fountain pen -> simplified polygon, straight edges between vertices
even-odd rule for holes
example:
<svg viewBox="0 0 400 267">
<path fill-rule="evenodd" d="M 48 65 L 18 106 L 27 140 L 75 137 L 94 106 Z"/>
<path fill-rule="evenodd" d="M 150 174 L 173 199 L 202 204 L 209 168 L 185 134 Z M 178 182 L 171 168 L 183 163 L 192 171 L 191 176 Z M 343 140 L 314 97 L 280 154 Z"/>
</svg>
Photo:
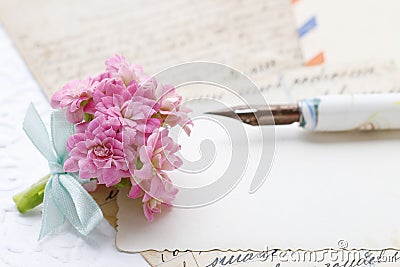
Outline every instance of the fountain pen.
<svg viewBox="0 0 400 267">
<path fill-rule="evenodd" d="M 295 104 L 242 106 L 238 106 L 225 109 L 207 112 L 207 114 L 223 116 L 232 118 L 254 126 L 261 125 L 278 125 L 298 123 L 300 127 L 313 131 L 338 131 L 361 130 L 379 130 L 400 129 L 400 94 L 392 93 L 387 94 L 328 95 L 300 100 Z"/>
</svg>

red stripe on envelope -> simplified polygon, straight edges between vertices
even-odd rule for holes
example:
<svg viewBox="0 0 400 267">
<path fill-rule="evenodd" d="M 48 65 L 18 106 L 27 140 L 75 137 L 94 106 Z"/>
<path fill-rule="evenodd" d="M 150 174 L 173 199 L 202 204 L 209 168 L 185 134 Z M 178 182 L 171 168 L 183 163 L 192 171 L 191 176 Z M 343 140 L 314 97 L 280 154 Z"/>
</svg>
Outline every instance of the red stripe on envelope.
<svg viewBox="0 0 400 267">
<path fill-rule="evenodd" d="M 305 63 L 305 66 L 313 66 L 323 64 L 325 60 L 323 52 L 321 52 L 315 56 Z"/>
</svg>

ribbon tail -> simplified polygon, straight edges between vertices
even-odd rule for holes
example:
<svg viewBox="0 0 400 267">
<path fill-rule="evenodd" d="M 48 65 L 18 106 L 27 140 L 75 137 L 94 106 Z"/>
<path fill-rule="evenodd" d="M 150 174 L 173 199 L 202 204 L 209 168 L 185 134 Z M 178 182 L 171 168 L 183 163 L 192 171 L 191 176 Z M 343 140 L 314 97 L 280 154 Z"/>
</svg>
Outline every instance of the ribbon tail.
<svg viewBox="0 0 400 267">
<path fill-rule="evenodd" d="M 51 115 L 51 132 L 53 145 L 59 160 L 63 163 L 68 157 L 68 151 L 66 150 L 66 146 L 68 138 L 74 133 L 74 125 L 68 121 L 67 121 L 64 110 L 54 110 Z"/>
<path fill-rule="evenodd" d="M 66 218 L 74 227 L 77 231 L 84 235 L 88 235 L 101 221 L 104 218 L 101 210 L 97 204 L 91 196 L 72 175 L 66 174 L 59 174 L 58 176 L 57 183 L 54 183 L 54 192 L 58 192 L 54 197 L 61 211 Z"/>
<path fill-rule="evenodd" d="M 53 146 L 51 142 L 46 128 L 37 111 L 31 102 L 29 106 L 23 122 L 23 128 L 26 133 L 32 142 L 45 158 L 50 162 L 56 162 L 56 157 L 54 153 Z"/>
<path fill-rule="evenodd" d="M 49 234 L 53 232 L 65 222 L 65 218 L 64 214 L 60 211 L 58 206 L 54 198 L 53 199 L 52 188 L 53 180 L 54 176 L 52 176 L 47 183 L 45 189 L 43 204 L 42 219 L 42 223 L 40 232 L 39 239 L 40 240 Z"/>
</svg>

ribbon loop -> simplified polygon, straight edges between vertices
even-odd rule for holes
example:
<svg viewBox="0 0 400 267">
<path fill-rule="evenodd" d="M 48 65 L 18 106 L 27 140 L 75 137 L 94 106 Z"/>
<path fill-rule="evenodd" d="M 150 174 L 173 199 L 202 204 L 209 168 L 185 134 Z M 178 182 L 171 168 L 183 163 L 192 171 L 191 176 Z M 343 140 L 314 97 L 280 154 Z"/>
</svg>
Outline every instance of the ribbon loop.
<svg viewBox="0 0 400 267">
<path fill-rule="evenodd" d="M 46 185 L 43 202 L 42 224 L 39 239 L 41 239 L 48 234 L 53 232 L 67 220 L 72 224 L 77 231 L 84 235 L 89 234 L 103 218 L 102 211 L 90 195 L 82 186 L 83 181 L 77 177 L 76 173 L 68 173 L 64 171 L 63 165 L 68 156 L 68 152 L 66 149 L 66 143 L 68 139 L 74 132 L 74 126 L 66 120 L 64 111 L 53 111 L 51 118 L 51 128 L 52 140 L 50 140 L 47 130 L 37 111 L 31 103 L 23 123 L 23 129 L 36 147 L 48 161 L 51 176 Z"/>
</svg>

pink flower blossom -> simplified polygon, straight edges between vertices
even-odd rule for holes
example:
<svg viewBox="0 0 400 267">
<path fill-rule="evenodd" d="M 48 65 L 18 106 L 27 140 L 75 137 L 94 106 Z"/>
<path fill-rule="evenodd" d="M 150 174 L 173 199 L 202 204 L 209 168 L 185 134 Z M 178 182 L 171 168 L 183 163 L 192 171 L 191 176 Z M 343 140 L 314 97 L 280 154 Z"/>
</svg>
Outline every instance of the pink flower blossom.
<svg viewBox="0 0 400 267">
<path fill-rule="evenodd" d="M 115 78 L 119 78 L 123 81 L 125 85 L 129 85 L 133 80 L 138 81 L 140 76 L 142 76 L 143 72 L 142 66 L 128 63 L 124 56 L 117 54 L 112 57 L 106 60 L 105 64 L 106 66 L 106 70 L 110 75 L 110 76 Z"/>
<path fill-rule="evenodd" d="M 163 86 L 158 86 L 155 92 L 157 99 L 160 104 L 160 109 L 159 113 L 163 116 L 164 122 L 172 127 L 179 124 L 185 131 L 189 136 L 192 128 L 193 124 L 188 115 L 191 111 L 191 110 L 182 106 L 182 96 L 180 96 L 172 85 L 165 85 Z"/>
<path fill-rule="evenodd" d="M 161 204 L 163 203 L 154 198 L 148 197 L 148 194 L 145 194 L 145 196 L 143 199 L 143 208 L 144 214 L 147 220 L 149 221 L 153 221 L 154 219 L 154 214 L 159 213 L 161 213 Z M 147 199 L 145 202 L 145 198 Z"/>
<path fill-rule="evenodd" d="M 161 204 L 165 204 L 169 205 L 178 191 L 178 189 L 174 187 L 170 179 L 164 171 L 173 170 L 182 165 L 182 160 L 174 154 L 181 148 L 168 135 L 168 129 L 157 130 L 157 129 L 149 136 L 145 144 L 139 148 L 139 154 L 137 159 L 139 163 L 134 165 L 134 178 L 131 176 L 131 182 L 132 186 L 128 196 L 131 198 L 138 198 L 143 196 L 142 200 L 144 213 L 147 219 L 151 221 L 155 213 L 161 212 Z M 136 168 L 138 164 L 140 168 Z"/>
<path fill-rule="evenodd" d="M 144 73 L 142 66 L 136 64 L 132 64 L 128 63 L 124 56 L 117 54 L 112 57 L 106 60 L 105 64 L 106 66 L 106 70 L 109 74 L 110 77 L 119 78 L 123 81 L 127 87 L 132 81 L 136 81 L 140 86 L 149 91 L 154 91 L 157 86 L 157 82 L 154 78 L 149 76 Z"/>
<path fill-rule="evenodd" d="M 137 83 L 133 81 L 125 88 L 125 85 L 120 80 L 112 79 L 108 79 L 99 83 L 94 93 L 93 99 L 94 99 L 96 114 L 102 113 L 115 124 L 130 128 L 130 132 L 134 131 L 137 135 L 130 143 L 134 143 L 137 145 L 142 145 L 147 137 L 151 132 L 160 127 L 161 119 L 152 117 L 159 109 L 159 105 L 154 99 L 154 94 L 147 92 L 149 90 L 142 87 L 138 87 Z M 128 140 L 125 138 L 124 142 Z"/>
<path fill-rule="evenodd" d="M 153 95 L 155 91 L 155 90 L 158 86 L 158 84 L 155 78 L 153 77 L 148 76 L 144 74 L 143 74 L 139 76 L 139 81 L 138 79 L 139 85 L 139 86 L 144 88 L 146 92 L 151 92 Z"/>
<path fill-rule="evenodd" d="M 143 196 L 144 194 L 144 190 L 143 192 L 142 186 L 138 185 L 135 180 L 131 177 L 131 188 L 128 194 L 128 197 L 131 198 L 135 199 Z"/>
<path fill-rule="evenodd" d="M 84 132 L 78 132 L 69 138 L 67 144 L 67 149 L 69 152 L 70 158 L 65 162 L 64 167 L 65 171 L 70 172 L 74 172 L 79 171 L 79 177 L 83 179 L 97 178 L 99 183 L 107 186 L 111 186 L 120 182 L 121 178 L 130 176 L 124 153 L 124 149 L 129 149 L 129 147 L 124 147 L 122 141 L 122 134 L 119 128 L 106 120 L 104 116 L 100 116 L 87 123 Z"/>
<path fill-rule="evenodd" d="M 102 115 L 100 113 L 104 114 L 107 118 L 107 120 L 113 120 L 115 124 L 119 124 L 122 125 L 122 121 L 123 119 L 120 110 L 124 102 L 122 96 L 126 89 L 124 84 L 121 80 L 112 78 L 102 80 L 96 87 L 95 91 L 93 93 L 93 100 L 92 102 L 94 114 L 97 112 L 96 116 Z M 118 103 L 113 102 L 115 99 L 119 100 Z"/>
<path fill-rule="evenodd" d="M 182 160 L 174 154 L 180 150 L 180 146 L 174 142 L 172 138 L 168 136 L 168 129 L 163 129 L 161 130 L 155 130 L 148 138 L 146 144 L 139 148 L 138 152 L 139 154 L 139 159 L 143 166 L 139 169 L 134 170 L 134 175 L 139 179 L 143 180 L 152 178 L 154 169 L 157 172 L 174 170 L 182 165 Z"/>
<path fill-rule="evenodd" d="M 161 212 L 161 204 L 171 205 L 172 200 L 174 200 L 177 193 L 178 193 L 178 188 L 174 187 L 171 181 L 168 176 L 164 173 L 159 173 L 152 179 L 151 183 L 150 190 L 144 194 L 144 196 L 142 200 L 143 204 L 143 210 L 146 218 L 151 222 L 154 218 L 153 214 Z"/>
<path fill-rule="evenodd" d="M 84 110 L 87 103 L 91 101 L 92 94 L 93 90 L 93 86 L 96 81 L 90 78 L 84 80 L 75 80 L 71 81 L 64 85 L 60 91 L 55 92 L 51 98 L 51 106 L 54 108 L 66 108 L 66 119 L 72 123 L 78 123 L 82 121 L 84 117 Z"/>
<path fill-rule="evenodd" d="M 173 186 L 172 182 L 168 176 L 163 172 L 156 172 L 152 178 L 145 180 L 139 185 L 132 181 L 133 185 L 127 197 L 134 198 L 138 198 L 143 196 L 142 203 L 143 201 L 143 210 L 146 218 L 151 222 L 154 218 L 154 213 L 161 213 L 161 204 L 170 205 L 173 200 L 178 192 L 177 188 Z"/>
</svg>

